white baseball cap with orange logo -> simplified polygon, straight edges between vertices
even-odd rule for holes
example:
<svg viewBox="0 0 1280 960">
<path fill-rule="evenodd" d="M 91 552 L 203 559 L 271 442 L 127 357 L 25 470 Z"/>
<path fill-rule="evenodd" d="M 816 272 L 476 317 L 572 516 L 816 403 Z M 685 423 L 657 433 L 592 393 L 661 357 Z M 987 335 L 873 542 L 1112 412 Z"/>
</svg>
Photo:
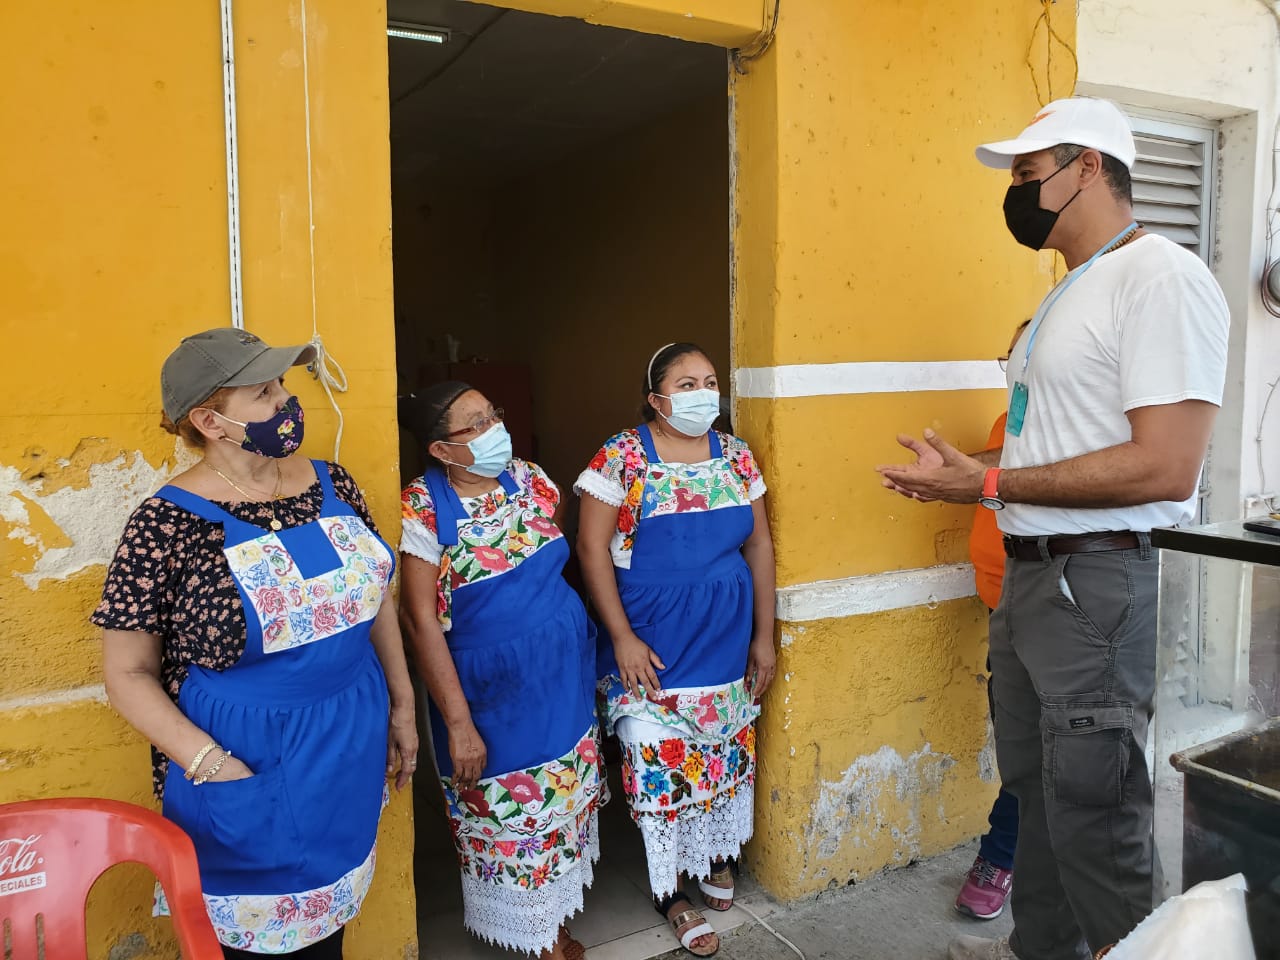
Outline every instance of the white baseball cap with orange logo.
<svg viewBox="0 0 1280 960">
<path fill-rule="evenodd" d="M 976 148 L 976 156 L 984 165 L 999 169 L 1009 169 L 1015 156 L 1041 151 L 1063 144 L 1073 144 L 1094 149 L 1113 157 L 1132 170 L 1136 155 L 1136 147 L 1129 121 L 1116 105 L 1107 100 L 1085 97 L 1073 97 L 1055 101 L 1042 108 L 1027 127 L 1014 139 L 985 144 Z"/>
</svg>

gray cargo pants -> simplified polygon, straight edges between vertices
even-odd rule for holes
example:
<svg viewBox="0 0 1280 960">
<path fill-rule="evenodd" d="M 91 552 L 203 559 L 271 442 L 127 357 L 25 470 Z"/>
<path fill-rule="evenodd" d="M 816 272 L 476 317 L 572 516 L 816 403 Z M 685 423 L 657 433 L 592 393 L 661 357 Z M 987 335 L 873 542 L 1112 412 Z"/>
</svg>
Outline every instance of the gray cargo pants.
<svg viewBox="0 0 1280 960">
<path fill-rule="evenodd" d="M 1010 944 L 1020 960 L 1078 960 L 1124 936 L 1152 910 L 1152 794 L 1144 752 L 1155 686 L 1157 560 L 1144 534 L 1139 549 L 1050 557 L 1041 539 L 1041 560 L 1007 560 L 1000 603 L 991 620 L 990 653 L 993 673 L 997 755 L 1003 786 L 1018 798 L 1020 819 L 1011 904 L 1015 927 Z"/>
</svg>

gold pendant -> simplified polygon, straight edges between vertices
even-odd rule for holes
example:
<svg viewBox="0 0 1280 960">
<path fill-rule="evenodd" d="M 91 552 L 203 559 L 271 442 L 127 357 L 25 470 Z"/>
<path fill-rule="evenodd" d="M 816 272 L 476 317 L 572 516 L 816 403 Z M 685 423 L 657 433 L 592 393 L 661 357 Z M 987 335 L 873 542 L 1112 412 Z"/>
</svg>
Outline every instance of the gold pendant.
<svg viewBox="0 0 1280 960">
<path fill-rule="evenodd" d="M 273 517 L 269 524 L 270 528 L 274 531 L 278 531 L 283 528 L 283 524 L 277 519 Z"/>
</svg>

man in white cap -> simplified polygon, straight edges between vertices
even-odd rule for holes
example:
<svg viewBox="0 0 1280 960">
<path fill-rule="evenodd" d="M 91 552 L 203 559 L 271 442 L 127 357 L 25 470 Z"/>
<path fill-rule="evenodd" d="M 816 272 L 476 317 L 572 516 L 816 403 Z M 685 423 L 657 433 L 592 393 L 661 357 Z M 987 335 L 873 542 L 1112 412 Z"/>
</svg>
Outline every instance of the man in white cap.
<svg viewBox="0 0 1280 960">
<path fill-rule="evenodd" d="M 1008 559 L 1001 600 L 990 622 L 997 751 L 1003 785 L 1018 797 L 1020 818 L 1012 902 L 1014 932 L 1006 941 L 961 937 L 950 945 L 951 960 L 1082 960 L 1123 938 L 1152 908 L 1152 795 L 1144 753 L 1155 684 L 1157 562 L 1149 542 L 1151 528 L 1189 522 L 1194 512 L 1199 475 L 1224 387 L 1229 313 L 1220 288 L 1199 258 L 1161 236 L 1145 232 L 1133 219 L 1130 173 L 1137 150 L 1125 116 L 1108 101 L 1075 97 L 1046 105 L 1017 139 L 981 146 L 977 157 L 988 166 L 1012 171 L 1003 207 L 1013 237 L 1027 247 L 1059 250 L 1071 271 L 1043 300 L 1008 361 L 1008 421 L 1003 449 L 967 457 L 927 429 L 923 439 L 897 438 L 918 457 L 914 464 L 879 468 L 885 486 L 918 500 L 976 501 L 996 511 Z"/>
</svg>

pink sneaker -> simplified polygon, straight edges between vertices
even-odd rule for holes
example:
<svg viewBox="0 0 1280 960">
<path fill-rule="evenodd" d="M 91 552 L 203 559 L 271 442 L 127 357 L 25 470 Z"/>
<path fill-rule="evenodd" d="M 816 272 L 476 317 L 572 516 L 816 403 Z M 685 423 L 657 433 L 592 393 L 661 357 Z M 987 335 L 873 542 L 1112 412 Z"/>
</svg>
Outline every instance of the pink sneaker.
<svg viewBox="0 0 1280 960">
<path fill-rule="evenodd" d="M 975 919 L 988 920 L 998 917 L 1002 912 L 1012 884 L 1013 871 L 999 868 L 982 857 L 978 857 L 971 868 L 955 902 L 956 911 Z"/>
</svg>

